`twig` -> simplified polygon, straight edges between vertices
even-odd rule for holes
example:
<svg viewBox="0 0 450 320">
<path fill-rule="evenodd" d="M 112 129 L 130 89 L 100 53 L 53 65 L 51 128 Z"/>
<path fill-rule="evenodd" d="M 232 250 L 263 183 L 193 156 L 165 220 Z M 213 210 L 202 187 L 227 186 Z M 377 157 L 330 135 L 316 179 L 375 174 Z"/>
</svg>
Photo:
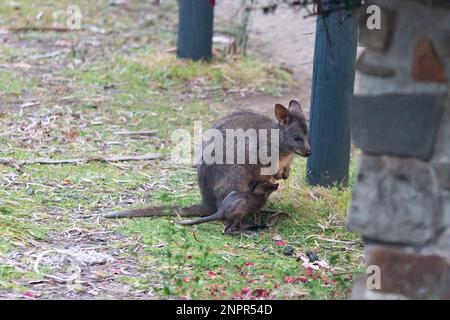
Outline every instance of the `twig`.
<svg viewBox="0 0 450 320">
<path fill-rule="evenodd" d="M 93 162 L 111 162 L 132 161 L 149 160 L 153 160 L 161 157 L 160 153 L 150 153 L 145 155 L 133 156 L 126 156 L 104 157 L 92 157 L 88 158 L 68 159 L 55 160 L 53 159 L 42 159 L 20 160 L 17 161 L 11 158 L 0 158 L 0 163 L 5 165 L 16 166 L 26 165 L 33 164 L 45 164 L 49 165 L 62 164 L 73 164 Z"/>
<path fill-rule="evenodd" d="M 147 154 L 139 156 L 119 156 L 115 157 L 97 158 L 99 159 L 94 158 L 90 161 L 103 161 L 110 162 L 129 161 L 149 160 L 151 160 L 156 159 L 161 157 L 162 156 L 158 153 L 149 153 L 151 154 Z"/>
<path fill-rule="evenodd" d="M 272 216 L 282 215 L 287 216 L 289 216 L 289 213 L 279 210 L 269 209 L 268 209 L 263 209 L 259 211 L 262 213 L 267 213 L 272 214 Z"/>
<path fill-rule="evenodd" d="M 43 27 L 35 26 L 23 26 L 21 27 L 11 27 L 7 28 L 8 31 L 13 32 L 27 32 L 31 31 L 46 32 L 53 31 L 58 32 L 62 32 L 79 31 L 82 29 L 71 29 L 66 27 L 62 27 L 42 26 Z"/>
<path fill-rule="evenodd" d="M 64 52 L 57 50 L 59 51 L 55 51 L 47 53 L 34 55 L 30 57 L 30 59 L 35 60 L 42 59 L 46 59 L 55 57 L 59 55 Z"/>
<path fill-rule="evenodd" d="M 194 238 L 198 243 L 202 243 L 197 237 L 196 232 L 192 232 Z"/>
<path fill-rule="evenodd" d="M 346 244 L 350 245 L 355 244 L 360 244 L 360 242 L 356 241 L 350 241 L 352 240 L 346 241 L 333 239 L 325 238 L 318 236 L 314 236 L 315 239 L 324 241 L 334 243 Z"/>
<path fill-rule="evenodd" d="M 36 102 L 31 102 L 23 103 L 20 107 L 20 108 L 24 108 L 36 106 L 40 104 L 42 102 L 38 101 L 34 101 Z"/>
<path fill-rule="evenodd" d="M 121 131 L 113 132 L 117 135 L 121 135 L 136 136 L 134 135 L 143 136 L 151 136 L 158 132 L 158 130 L 147 130 L 145 131 Z"/>
</svg>

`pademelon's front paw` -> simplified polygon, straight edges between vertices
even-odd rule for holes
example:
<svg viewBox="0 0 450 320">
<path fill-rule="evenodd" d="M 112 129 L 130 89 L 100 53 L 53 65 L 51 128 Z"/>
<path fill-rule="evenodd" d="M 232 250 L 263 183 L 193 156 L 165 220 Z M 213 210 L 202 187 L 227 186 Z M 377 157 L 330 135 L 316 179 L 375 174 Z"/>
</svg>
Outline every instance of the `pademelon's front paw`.
<svg viewBox="0 0 450 320">
<path fill-rule="evenodd" d="M 279 180 L 283 178 L 283 172 L 279 171 L 281 172 L 276 173 L 278 174 L 273 175 L 273 177 L 275 180 Z"/>
<path fill-rule="evenodd" d="M 288 179 L 290 175 L 290 167 L 286 167 L 281 173 L 281 178 L 284 180 Z"/>
</svg>

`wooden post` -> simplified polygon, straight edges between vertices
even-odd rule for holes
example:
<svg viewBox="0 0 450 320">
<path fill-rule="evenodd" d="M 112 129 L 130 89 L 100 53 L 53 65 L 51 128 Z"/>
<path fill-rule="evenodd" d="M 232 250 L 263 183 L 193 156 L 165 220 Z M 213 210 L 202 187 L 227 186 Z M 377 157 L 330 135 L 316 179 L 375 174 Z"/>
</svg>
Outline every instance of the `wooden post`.
<svg viewBox="0 0 450 320">
<path fill-rule="evenodd" d="M 354 80 L 354 65 L 356 57 L 357 39 L 357 25 L 354 17 L 345 10 L 333 12 L 326 16 L 318 16 L 316 24 L 315 52 L 314 57 L 311 102 L 310 127 L 310 140 L 312 153 L 307 162 L 307 175 L 309 183 L 313 185 L 329 186 L 334 185 L 348 185 L 350 142 L 349 97 L 353 94 Z M 330 0 L 322 0 L 322 8 L 327 10 Z"/>
<path fill-rule="evenodd" d="M 177 46 L 177 54 L 178 58 L 197 60 L 209 60 L 212 56 L 213 19 L 214 7 L 214 1 L 210 0 L 179 0 L 179 20 Z"/>
</svg>

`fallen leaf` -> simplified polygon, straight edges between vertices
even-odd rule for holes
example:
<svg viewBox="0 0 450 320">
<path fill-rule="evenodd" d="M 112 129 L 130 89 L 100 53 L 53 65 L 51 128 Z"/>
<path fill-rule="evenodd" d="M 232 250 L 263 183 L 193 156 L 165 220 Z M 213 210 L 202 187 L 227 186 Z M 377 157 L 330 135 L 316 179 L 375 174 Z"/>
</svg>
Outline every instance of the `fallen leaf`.
<svg viewBox="0 0 450 320">
<path fill-rule="evenodd" d="M 29 64 L 24 62 L 17 62 L 19 63 L 15 63 L 11 65 L 12 67 L 20 69 L 29 69 L 33 66 Z"/>
<path fill-rule="evenodd" d="M 315 263 L 305 262 L 302 265 L 308 270 L 319 270 L 320 268 L 319 266 L 314 264 Z"/>
<path fill-rule="evenodd" d="M 253 290 L 251 294 L 251 295 L 256 297 L 259 298 L 268 297 L 270 294 L 267 290 L 259 288 L 254 290 Z"/>
<path fill-rule="evenodd" d="M 35 106 L 40 104 L 40 102 L 27 102 L 25 103 L 24 103 L 19 107 L 23 108 Z"/>
<path fill-rule="evenodd" d="M 237 300 L 241 300 L 243 299 L 243 295 L 240 293 L 234 293 L 232 297 L 232 299 Z"/>
<path fill-rule="evenodd" d="M 242 288 L 241 291 L 242 294 L 247 294 L 250 290 L 250 288 L 246 287 L 244 288 Z"/>
<path fill-rule="evenodd" d="M 291 276 L 285 276 L 284 279 L 284 283 L 294 283 L 296 280 L 296 278 Z"/>
<path fill-rule="evenodd" d="M 68 129 L 68 130 L 64 132 L 64 134 L 67 139 L 72 141 L 77 139 L 80 135 L 80 131 L 77 129 Z"/>
<path fill-rule="evenodd" d="M 55 42 L 56 47 L 57 46 L 64 47 L 71 47 L 72 45 L 73 44 L 69 41 L 65 40 L 59 40 Z"/>
<path fill-rule="evenodd" d="M 318 265 L 323 268 L 328 269 L 330 268 L 329 264 L 326 261 L 322 260 L 317 260 L 319 261 L 314 262 Z"/>
<path fill-rule="evenodd" d="M 282 240 L 282 237 L 280 235 L 276 234 L 272 237 L 273 242 L 274 241 L 278 241 Z"/>
</svg>

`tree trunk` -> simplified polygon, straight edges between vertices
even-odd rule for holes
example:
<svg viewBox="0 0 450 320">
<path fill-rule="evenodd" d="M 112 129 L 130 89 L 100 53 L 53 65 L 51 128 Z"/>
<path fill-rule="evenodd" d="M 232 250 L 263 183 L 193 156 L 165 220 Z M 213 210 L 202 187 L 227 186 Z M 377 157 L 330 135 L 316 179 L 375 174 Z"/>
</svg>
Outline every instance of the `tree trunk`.
<svg viewBox="0 0 450 320">
<path fill-rule="evenodd" d="M 177 54 L 178 58 L 197 60 L 209 60 L 212 56 L 213 19 L 214 14 L 214 2 L 210 0 L 179 0 L 179 21 L 177 47 Z"/>
<path fill-rule="evenodd" d="M 310 141 L 312 149 L 312 155 L 308 158 L 307 167 L 308 182 L 313 185 L 329 186 L 335 184 L 344 185 L 348 184 L 350 141 L 349 97 L 353 94 L 354 80 L 354 65 L 356 57 L 357 39 L 357 25 L 354 17 L 344 10 L 331 13 L 327 16 L 318 16 L 317 21 L 312 86 L 310 128 Z M 322 6 L 324 7 L 329 0 L 324 0 Z"/>
</svg>

